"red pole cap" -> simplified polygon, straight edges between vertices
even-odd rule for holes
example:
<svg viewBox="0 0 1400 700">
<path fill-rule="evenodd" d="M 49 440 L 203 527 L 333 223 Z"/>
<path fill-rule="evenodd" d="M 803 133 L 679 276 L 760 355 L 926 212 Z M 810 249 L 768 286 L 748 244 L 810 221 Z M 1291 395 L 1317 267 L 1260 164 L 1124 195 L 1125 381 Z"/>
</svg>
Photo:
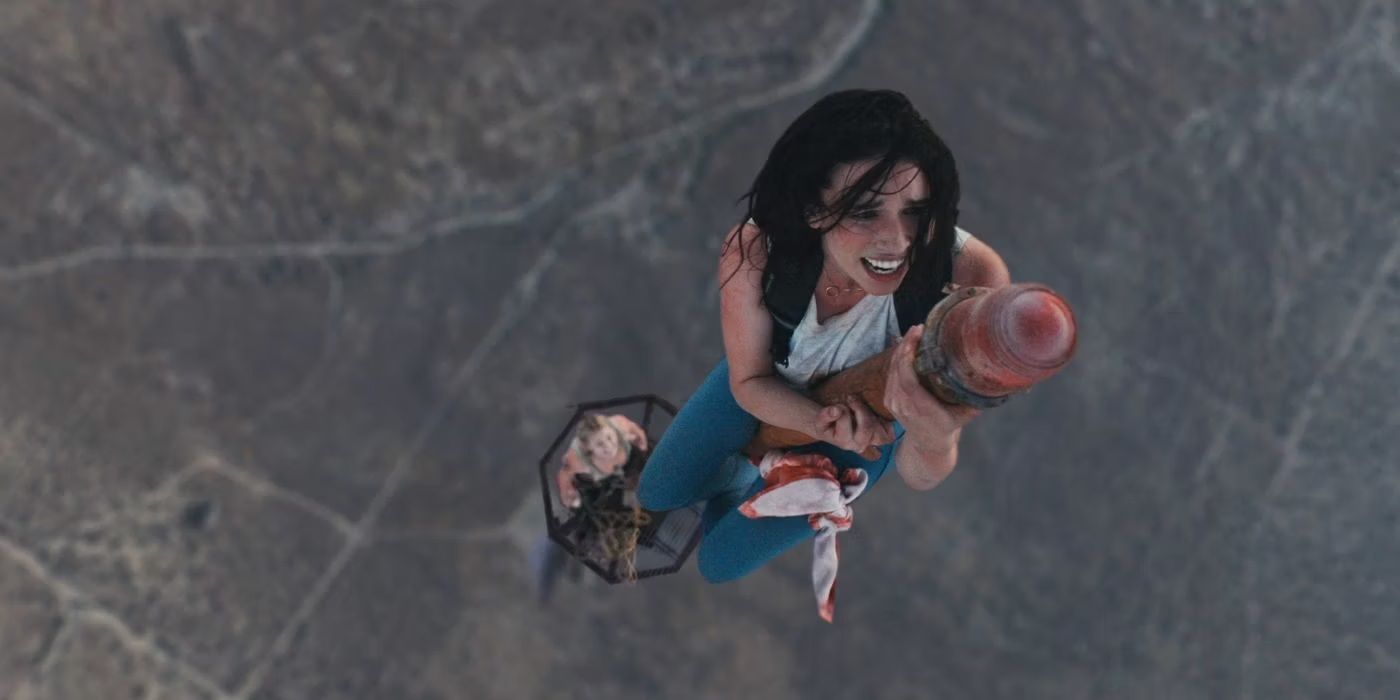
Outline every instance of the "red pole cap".
<svg viewBox="0 0 1400 700">
<path fill-rule="evenodd" d="M 1058 372 L 1072 357 L 1076 347 L 1077 329 L 1072 311 L 1064 299 L 1043 284 L 1024 283 L 1010 285 L 967 299 L 949 310 L 943 326 L 942 343 L 950 368 L 968 390 L 989 397 L 1004 396 L 1024 390 Z"/>
</svg>

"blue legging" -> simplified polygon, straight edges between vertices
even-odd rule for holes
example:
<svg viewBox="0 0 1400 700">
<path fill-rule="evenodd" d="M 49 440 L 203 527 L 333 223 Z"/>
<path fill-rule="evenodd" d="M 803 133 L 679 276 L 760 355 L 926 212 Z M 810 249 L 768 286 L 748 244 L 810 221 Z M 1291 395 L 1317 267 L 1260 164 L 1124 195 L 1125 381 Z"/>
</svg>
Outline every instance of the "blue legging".
<svg viewBox="0 0 1400 700">
<path fill-rule="evenodd" d="M 757 470 L 740 452 L 755 434 L 759 422 L 735 401 L 730 390 L 727 360 L 722 360 L 680 410 L 651 453 L 640 480 L 637 497 L 644 508 L 657 511 L 672 510 L 708 499 L 702 521 L 703 537 L 698 554 L 699 573 L 709 582 L 717 583 L 742 578 L 782 552 L 814 535 L 806 516 L 747 518 L 736 507 L 764 487 Z M 876 460 L 864 460 L 860 455 L 823 443 L 796 448 L 795 452 L 819 453 L 829 457 L 838 468 L 860 467 L 868 471 L 868 489 L 883 475 L 905 430 L 896 422 L 894 426 L 896 442 L 882 447 Z"/>
</svg>

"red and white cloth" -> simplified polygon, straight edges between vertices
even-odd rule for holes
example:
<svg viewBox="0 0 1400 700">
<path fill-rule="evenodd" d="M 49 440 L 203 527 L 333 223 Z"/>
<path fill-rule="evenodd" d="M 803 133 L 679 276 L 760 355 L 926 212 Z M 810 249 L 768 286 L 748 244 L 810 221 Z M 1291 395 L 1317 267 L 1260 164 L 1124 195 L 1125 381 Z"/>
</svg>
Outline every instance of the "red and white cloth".
<svg viewBox="0 0 1400 700">
<path fill-rule="evenodd" d="M 850 468 L 840 473 L 828 457 L 816 454 L 788 454 L 779 450 L 772 450 L 766 454 L 759 464 L 759 470 L 767 485 L 763 490 L 739 506 L 739 512 L 750 518 L 807 515 L 812 528 L 817 531 L 814 543 L 813 582 L 820 616 L 829 623 L 833 621 L 839 552 L 836 534 L 851 528 L 854 514 L 849 504 L 861 494 L 867 485 L 868 477 L 864 469 Z"/>
</svg>

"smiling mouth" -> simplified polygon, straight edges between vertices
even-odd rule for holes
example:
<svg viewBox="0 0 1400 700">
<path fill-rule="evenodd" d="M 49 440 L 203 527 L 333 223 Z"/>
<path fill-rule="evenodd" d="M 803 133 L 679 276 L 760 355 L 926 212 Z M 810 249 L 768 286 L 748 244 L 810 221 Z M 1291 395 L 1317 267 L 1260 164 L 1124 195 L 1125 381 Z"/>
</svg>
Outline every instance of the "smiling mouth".
<svg viewBox="0 0 1400 700">
<path fill-rule="evenodd" d="M 886 277 L 894 275 L 900 272 L 903 268 L 905 263 L 905 259 L 893 260 L 874 260 L 870 258 L 861 257 L 861 261 L 864 267 L 873 275 L 879 277 Z"/>
</svg>

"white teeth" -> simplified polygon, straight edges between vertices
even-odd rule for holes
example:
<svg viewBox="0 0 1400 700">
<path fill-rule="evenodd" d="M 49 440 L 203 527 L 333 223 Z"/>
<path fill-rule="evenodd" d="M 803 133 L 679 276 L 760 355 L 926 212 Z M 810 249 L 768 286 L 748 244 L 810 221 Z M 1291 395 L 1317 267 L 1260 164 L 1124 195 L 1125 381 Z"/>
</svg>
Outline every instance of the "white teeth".
<svg viewBox="0 0 1400 700">
<path fill-rule="evenodd" d="M 903 262 L 902 260 L 894 261 L 877 261 L 867 258 L 861 258 L 869 267 L 881 272 L 892 272 L 900 268 Z"/>
</svg>

